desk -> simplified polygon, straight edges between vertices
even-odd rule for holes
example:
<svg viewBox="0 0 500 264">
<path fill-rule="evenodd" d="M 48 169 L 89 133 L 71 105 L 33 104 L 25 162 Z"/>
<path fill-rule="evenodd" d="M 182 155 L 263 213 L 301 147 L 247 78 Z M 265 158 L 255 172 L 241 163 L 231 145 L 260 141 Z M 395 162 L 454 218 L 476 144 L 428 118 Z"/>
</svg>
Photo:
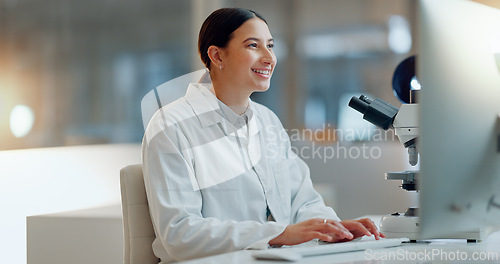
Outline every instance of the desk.
<svg viewBox="0 0 500 264">
<path fill-rule="evenodd" d="M 123 231 L 122 222 L 121 205 L 116 205 L 66 212 L 27 217 L 27 264 L 69 263 L 76 264 L 123 264 Z"/>
<path fill-rule="evenodd" d="M 446 242 L 440 241 L 433 242 L 429 244 L 420 243 L 404 244 L 400 247 L 372 250 L 374 251 L 361 251 L 304 258 L 299 261 L 294 262 L 284 261 L 269 261 L 255 260 L 252 256 L 252 251 L 240 251 L 229 253 L 184 262 L 180 262 L 186 264 L 190 263 L 195 264 L 237 263 L 242 264 L 266 264 L 289 263 L 305 264 L 340 263 L 368 263 L 372 264 L 377 263 L 451 263 L 458 260 L 467 260 L 467 263 L 500 263 L 500 232 L 491 235 L 487 240 L 480 243 L 467 243 L 463 241 L 451 241 Z M 465 262 L 458 261 L 460 264 Z"/>
<path fill-rule="evenodd" d="M 490 235 L 485 241 L 478 243 L 468 243 L 464 240 L 432 240 L 432 242 L 406 243 L 399 247 L 362 251 L 334 254 L 312 257 L 308 257 L 295 262 L 283 261 L 271 261 L 255 260 L 252 256 L 252 250 L 239 251 L 183 262 L 179 262 L 185 264 L 209 264 L 228 263 L 251 264 L 268 264 L 287 263 L 308 264 L 312 263 L 317 264 L 326 264 L 355 263 L 359 264 L 390 263 L 424 263 L 428 264 L 435 263 L 500 263 L 500 231 Z M 380 217 L 370 217 L 376 222 L 380 221 Z"/>
<path fill-rule="evenodd" d="M 27 245 L 27 217 L 45 215 L 49 214 L 103 206 L 121 203 L 120 192 L 119 173 L 120 169 L 128 165 L 141 163 L 141 144 L 110 144 L 108 145 L 94 145 L 61 147 L 0 151 L 0 208 L 2 208 L 0 222 L 0 263 L 19 264 L 27 264 Z M 118 205 L 117 217 L 121 217 L 121 212 Z M 81 251 L 74 251 L 78 253 L 74 258 L 82 255 Z M 40 221 L 49 221 L 49 217 L 42 220 L 39 216 Z M 122 226 L 117 219 L 117 227 Z M 50 245 L 42 245 L 46 248 Z M 121 242 L 116 243 L 121 246 Z"/>
</svg>

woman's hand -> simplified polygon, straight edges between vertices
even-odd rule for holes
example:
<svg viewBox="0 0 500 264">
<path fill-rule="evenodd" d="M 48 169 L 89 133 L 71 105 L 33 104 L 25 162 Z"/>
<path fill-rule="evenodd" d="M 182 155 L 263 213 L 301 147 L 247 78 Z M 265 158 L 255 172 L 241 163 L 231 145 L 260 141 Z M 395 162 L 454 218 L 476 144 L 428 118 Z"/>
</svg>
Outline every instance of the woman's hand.
<svg viewBox="0 0 500 264">
<path fill-rule="evenodd" d="M 330 242 L 342 242 L 351 240 L 365 235 L 370 236 L 373 234 L 377 240 L 381 237 L 385 237 L 385 235 L 379 232 L 374 223 L 368 218 L 356 220 L 347 220 L 341 221 L 322 219 L 312 219 L 288 226 L 286 228 L 281 234 L 270 241 L 269 245 L 273 246 L 290 245 L 294 245 L 306 242 L 315 239 Z"/>
<path fill-rule="evenodd" d="M 369 236 L 374 235 L 376 240 L 378 240 L 381 238 L 385 238 L 385 235 L 379 231 L 374 223 L 371 219 L 367 218 L 362 218 L 364 219 L 352 220 L 346 220 L 340 221 L 340 222 L 344 227 L 350 231 L 354 238 L 335 241 L 332 242 L 338 242 L 349 241 L 356 238 L 364 236 L 364 235 Z"/>
<path fill-rule="evenodd" d="M 306 242 L 315 239 L 326 241 L 349 240 L 354 238 L 350 231 L 338 221 L 335 220 L 317 219 L 311 219 L 295 224 L 287 226 L 285 230 L 281 234 L 270 241 L 269 245 L 273 246 L 286 245 L 294 245 Z"/>
</svg>

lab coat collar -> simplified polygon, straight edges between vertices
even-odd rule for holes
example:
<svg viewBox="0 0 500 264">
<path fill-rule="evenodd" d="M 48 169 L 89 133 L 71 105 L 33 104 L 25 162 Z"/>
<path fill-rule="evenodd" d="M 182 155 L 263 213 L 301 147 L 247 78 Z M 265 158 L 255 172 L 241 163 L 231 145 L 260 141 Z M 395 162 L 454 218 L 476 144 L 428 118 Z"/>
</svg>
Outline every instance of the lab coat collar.
<svg viewBox="0 0 500 264">
<path fill-rule="evenodd" d="M 258 113 L 255 109 L 252 109 L 252 113 L 251 117 L 248 122 L 249 130 L 249 135 L 250 137 L 259 133 L 260 129 L 260 124 L 257 122 L 258 118 Z M 251 100 L 250 104 L 254 103 Z"/>
<path fill-rule="evenodd" d="M 217 102 L 217 98 L 210 92 L 211 84 L 207 83 L 191 83 L 188 87 L 187 92 L 185 97 L 188 103 L 191 107 L 203 127 L 205 127 L 220 123 L 224 120 L 223 116 L 220 113 L 220 108 Z"/>
<path fill-rule="evenodd" d="M 192 108 L 195 114 L 203 127 L 207 127 L 221 122 L 224 128 L 226 127 L 223 115 L 216 97 L 210 90 L 212 88 L 210 83 L 191 83 L 188 87 L 185 97 L 188 103 Z M 260 131 L 259 121 L 259 115 L 254 102 L 250 100 L 250 106 L 252 109 L 252 115 L 249 121 L 249 136 L 252 136 L 256 134 Z"/>
</svg>

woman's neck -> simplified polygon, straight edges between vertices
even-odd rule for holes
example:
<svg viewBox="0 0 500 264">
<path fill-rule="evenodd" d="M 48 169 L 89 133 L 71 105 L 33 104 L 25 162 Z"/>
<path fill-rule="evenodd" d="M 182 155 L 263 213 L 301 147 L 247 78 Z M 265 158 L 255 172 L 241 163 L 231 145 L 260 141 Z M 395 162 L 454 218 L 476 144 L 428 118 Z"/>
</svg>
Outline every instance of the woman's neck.
<svg viewBox="0 0 500 264">
<path fill-rule="evenodd" d="M 230 87 L 230 85 L 222 85 L 217 82 L 213 83 L 211 91 L 215 94 L 216 97 L 226 105 L 234 112 L 239 115 L 245 113 L 248 108 L 249 104 L 249 98 L 250 94 L 245 94 L 240 91 L 234 87 Z"/>
</svg>

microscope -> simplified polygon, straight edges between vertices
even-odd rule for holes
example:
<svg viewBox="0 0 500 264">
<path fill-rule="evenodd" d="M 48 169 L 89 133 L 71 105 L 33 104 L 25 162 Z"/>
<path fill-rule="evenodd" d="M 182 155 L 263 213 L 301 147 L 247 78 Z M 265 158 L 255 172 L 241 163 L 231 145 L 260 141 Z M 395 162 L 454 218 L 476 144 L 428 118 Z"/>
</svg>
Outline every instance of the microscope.
<svg viewBox="0 0 500 264">
<path fill-rule="evenodd" d="M 416 167 L 418 160 L 417 140 L 419 135 L 419 117 L 418 119 L 419 107 L 417 101 L 420 90 L 420 85 L 416 79 L 415 68 L 416 56 L 411 56 L 400 63 L 395 70 L 392 82 L 394 92 L 403 103 L 400 108 L 398 108 L 380 99 L 372 100 L 362 94 L 359 98 L 353 96 L 348 105 L 362 114 L 364 119 L 385 130 L 393 128 L 401 144 L 408 149 L 409 164 Z M 419 239 L 419 225 L 418 208 L 410 207 L 403 213 L 395 213 L 383 216 L 380 223 L 380 231 L 384 233 L 386 237 L 393 238 L 405 237 L 414 242 Z M 410 170 L 398 172 L 387 172 L 384 177 L 388 180 L 402 180 L 401 188 L 408 191 L 418 191 L 418 187 L 417 183 L 419 176 L 419 170 Z M 448 237 L 441 237 L 444 239 L 467 239 L 468 242 L 474 242 L 480 239 L 480 231 L 458 233 Z"/>
<path fill-rule="evenodd" d="M 404 103 L 398 108 L 389 103 L 379 99 L 372 100 L 362 94 L 359 98 L 353 96 L 348 105 L 363 114 L 363 118 L 373 124 L 385 130 L 393 128 L 401 144 L 408 149 L 409 162 L 411 166 L 416 166 L 418 162 L 417 140 L 419 135 L 418 126 L 418 118 L 419 106 L 417 102 L 417 98 L 420 86 L 415 76 L 415 56 L 411 56 L 399 64 L 394 73 L 392 82 L 394 91 L 398 98 Z M 418 234 L 419 219 L 417 215 L 418 208 L 410 207 L 403 213 L 395 213 L 381 217 L 380 230 L 388 237 L 406 237 L 412 240 L 417 240 Z M 401 188 L 408 191 L 417 191 L 418 170 L 408 170 L 410 171 L 392 172 L 387 172 L 384 177 L 388 180 L 402 180 Z"/>
<path fill-rule="evenodd" d="M 359 98 L 353 96 L 348 105 L 362 114 L 364 119 L 385 130 L 393 128 L 400 142 L 408 149 L 409 161 L 410 165 L 415 166 L 418 162 L 418 153 L 416 144 L 418 136 L 418 103 L 407 104 L 403 104 L 400 109 L 380 99 L 371 100 L 362 94 Z M 418 232 L 419 219 L 417 215 L 418 208 L 409 207 L 404 214 L 395 213 L 381 217 L 380 230 L 388 237 L 406 237 L 412 240 L 417 240 Z M 388 180 L 402 180 L 401 187 L 408 191 L 417 191 L 418 170 L 410 170 L 399 172 L 387 172 L 384 177 Z M 412 98 L 417 94 L 417 90 L 412 92 Z"/>
</svg>

